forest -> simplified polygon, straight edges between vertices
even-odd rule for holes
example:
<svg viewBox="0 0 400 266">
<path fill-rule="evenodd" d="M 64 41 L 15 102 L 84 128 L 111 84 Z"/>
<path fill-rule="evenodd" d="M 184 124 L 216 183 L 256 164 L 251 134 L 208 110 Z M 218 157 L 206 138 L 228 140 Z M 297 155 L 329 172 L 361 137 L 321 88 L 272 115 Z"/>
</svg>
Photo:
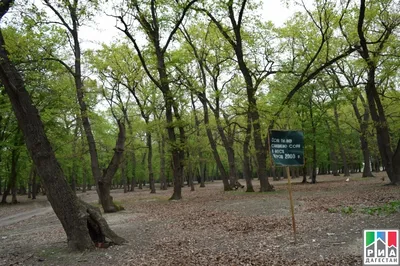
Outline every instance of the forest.
<svg viewBox="0 0 400 266">
<path fill-rule="evenodd" d="M 193 199 L 186 190 L 202 194 L 208 186 L 220 185 L 214 192 L 258 198 L 280 192 L 289 176 L 304 186 L 300 189 L 318 190 L 326 178 L 334 178 L 335 182 L 358 180 L 398 201 L 400 179 L 400 5 L 398 0 L 369 1 L 361 0 L 321 0 L 281 1 L 280 5 L 297 10 L 281 25 L 277 25 L 263 14 L 262 1 L 234 0 L 215 1 L 199 0 L 90 1 L 78 0 L 1 0 L 0 11 L 0 181 L 1 209 L 45 195 L 61 224 L 70 249 L 81 251 L 105 242 L 119 245 L 128 241 L 113 230 L 107 221 L 108 213 L 123 213 L 129 205 L 113 198 L 149 194 L 167 197 L 172 202 Z M 304 132 L 304 165 L 291 167 L 288 175 L 284 168 L 274 165 L 270 152 L 269 134 L 270 130 L 295 130 Z M 100 17 L 110 18 L 119 34 L 112 41 L 94 43 L 82 28 L 93 27 Z M 87 202 L 79 196 L 89 192 L 98 195 Z M 214 197 L 204 192 L 203 197 Z"/>
</svg>

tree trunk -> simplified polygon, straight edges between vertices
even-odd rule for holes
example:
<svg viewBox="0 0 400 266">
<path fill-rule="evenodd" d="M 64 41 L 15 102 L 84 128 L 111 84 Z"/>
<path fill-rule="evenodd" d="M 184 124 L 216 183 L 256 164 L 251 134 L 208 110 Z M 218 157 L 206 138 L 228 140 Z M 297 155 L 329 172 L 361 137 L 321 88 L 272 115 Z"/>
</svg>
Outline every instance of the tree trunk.
<svg viewBox="0 0 400 266">
<path fill-rule="evenodd" d="M 243 145 L 243 174 L 244 178 L 246 181 L 246 192 L 254 192 L 254 189 L 252 183 L 252 179 L 250 167 L 250 163 L 249 148 L 251 137 L 251 119 L 248 113 L 247 118 L 247 124 L 245 134 L 245 139 Z"/>
<path fill-rule="evenodd" d="M 361 114 L 357 105 L 357 99 L 355 99 L 352 103 L 353 109 L 359 123 L 360 131 L 360 137 L 361 148 L 363 155 L 364 166 L 363 173 L 362 177 L 373 177 L 373 175 L 371 171 L 370 158 L 370 152 L 367 137 L 368 131 L 369 115 L 369 111 L 368 107 L 365 102 L 364 98 L 361 94 L 359 97 L 364 107 L 364 115 L 361 115 Z"/>
<path fill-rule="evenodd" d="M 190 156 L 189 152 L 187 150 L 187 158 L 188 162 L 187 171 L 188 185 L 191 189 L 191 191 L 195 191 L 193 179 L 194 172 L 193 167 L 191 160 L 189 156 Z"/>
<path fill-rule="evenodd" d="M 33 171 L 32 184 L 32 200 L 36 199 L 37 191 L 38 190 L 37 183 L 37 174 L 36 167 L 37 166 L 33 165 L 34 169 Z"/>
<path fill-rule="evenodd" d="M 5 189 L 2 197 L 1 204 L 6 204 L 7 202 L 7 198 L 9 194 L 10 196 L 11 188 L 10 184 L 11 182 L 11 175 L 9 175 L 9 180 L 7 184 L 5 185 Z"/>
<path fill-rule="evenodd" d="M 82 123 L 88 143 L 91 160 L 91 165 L 93 177 L 97 185 L 96 186 L 100 201 L 105 212 L 114 212 L 118 210 L 118 208 L 112 201 L 113 197 L 109 194 L 110 192 L 111 181 L 113 176 L 118 168 L 119 162 L 122 157 L 123 151 L 123 147 L 125 140 L 125 130 L 124 123 L 118 121 L 119 132 L 118 136 L 117 145 L 114 150 L 114 154 L 106 171 L 103 171 L 103 176 L 101 173 L 95 140 L 92 131 L 86 103 L 84 99 L 84 88 L 82 80 L 82 73 L 81 66 L 82 60 L 81 55 L 81 51 L 78 34 L 78 22 L 77 7 L 73 6 L 69 8 L 72 24 L 72 28 L 69 28 L 73 38 L 74 64 L 74 78 L 78 102 L 80 107 Z M 101 194 L 103 193 L 109 193 L 107 194 Z"/>
<path fill-rule="evenodd" d="M 220 115 L 219 97 L 217 95 L 216 98 L 216 106 L 211 110 L 213 111 L 217 127 L 217 130 L 221 138 L 223 146 L 226 152 L 228 160 L 229 170 L 229 176 L 230 186 L 232 189 L 235 185 L 237 180 L 236 172 L 237 173 L 235 162 L 235 155 L 233 147 L 233 138 L 231 135 L 228 140 L 228 138 L 226 135 L 221 122 Z M 214 81 L 214 89 L 218 91 L 218 82 L 217 78 L 213 77 Z"/>
<path fill-rule="evenodd" d="M 205 187 L 205 183 L 207 172 L 207 165 L 205 161 L 202 165 L 201 163 L 200 169 L 201 173 L 200 174 L 200 187 Z"/>
<path fill-rule="evenodd" d="M 11 164 L 10 183 L 12 198 L 12 199 L 11 203 L 14 204 L 18 203 L 16 194 L 17 172 L 17 167 L 19 156 L 19 151 L 17 146 L 16 146 L 12 149 L 12 153 L 11 160 L 12 160 Z M 19 135 L 19 133 L 16 134 Z"/>
<path fill-rule="evenodd" d="M 166 170 L 166 166 L 165 149 L 165 139 L 164 134 L 161 133 L 161 138 L 159 147 L 160 147 L 160 188 L 162 190 L 167 190 Z"/>
<path fill-rule="evenodd" d="M 302 183 L 307 183 L 307 167 L 306 160 L 305 158 L 305 162 L 303 166 L 302 171 L 303 172 L 302 174 L 303 180 L 302 178 Z"/>
<path fill-rule="evenodd" d="M 348 162 L 346 154 L 341 137 L 339 137 L 338 141 L 339 145 L 340 155 L 342 159 L 343 165 L 343 169 L 344 175 L 345 177 L 350 176 Z M 335 124 L 336 130 L 339 136 L 343 136 L 342 135 L 339 123 L 339 116 L 337 110 L 337 106 L 338 105 L 334 104 L 334 112 Z"/>
<path fill-rule="evenodd" d="M 125 160 L 122 162 L 121 169 L 121 177 L 124 193 L 127 193 L 128 192 L 127 179 L 126 169 L 127 167 L 127 160 Z"/>
<path fill-rule="evenodd" d="M 87 191 L 87 187 L 88 173 L 89 175 L 87 168 L 86 163 L 83 159 L 82 161 L 83 162 L 82 165 L 82 193 L 84 193 Z"/>
<path fill-rule="evenodd" d="M 108 163 L 108 168 L 104 170 L 101 178 L 98 183 L 98 187 L 100 194 L 100 200 L 104 210 L 104 212 L 115 212 L 121 210 L 121 206 L 116 206 L 113 202 L 113 198 L 110 194 L 110 190 L 112 183 L 112 179 L 118 169 L 120 163 L 123 157 L 125 138 L 126 138 L 125 127 L 124 123 L 117 120 L 119 129 L 118 137 L 116 142 L 114 150 L 114 154 L 109 164 Z"/>
<path fill-rule="evenodd" d="M 400 140 L 399 140 L 395 154 L 393 154 L 390 143 L 390 136 L 386 118 L 381 102 L 378 95 L 375 83 L 375 68 L 371 68 L 368 72 L 368 78 L 366 88 L 366 92 L 372 119 L 375 123 L 375 127 L 377 132 L 377 138 L 379 150 L 381 155 L 383 164 L 385 168 L 389 178 L 392 184 L 400 184 L 400 174 L 398 165 L 400 165 L 400 156 L 398 155 L 400 147 Z"/>
<path fill-rule="evenodd" d="M 34 172 L 34 164 L 32 163 L 29 176 L 28 185 L 28 198 L 32 198 L 32 184 Z M 0 182 L 1 184 L 1 180 Z M 1 187 L 0 189 L 1 191 Z"/>
<path fill-rule="evenodd" d="M 314 185 L 316 182 L 316 173 L 317 163 L 316 144 L 316 127 L 313 115 L 312 106 L 312 100 L 310 97 L 310 116 L 312 127 L 312 145 L 313 149 L 312 156 L 312 170 L 310 174 L 311 174 L 311 181 Z"/>
<path fill-rule="evenodd" d="M 47 197 L 62 225 L 66 233 L 68 246 L 73 250 L 85 250 L 93 247 L 93 242 L 89 233 L 94 224 L 100 228 L 95 235 L 101 237 L 107 237 L 112 241 L 118 244 L 123 243 L 125 240 L 119 237 L 110 229 L 100 213 L 91 206 L 79 200 L 69 186 L 44 131 L 44 128 L 37 110 L 33 105 L 29 94 L 26 90 L 21 76 L 17 70 L 10 61 L 7 54 L 2 33 L 0 30 L 0 77 L 5 90 L 9 97 L 20 128 L 23 134 L 27 148 L 39 174 L 45 184 L 47 193 Z M 8 10 L 12 1 L 3 0 L 0 9 L 0 19 Z"/>
<path fill-rule="evenodd" d="M 368 67 L 367 79 L 367 83 L 365 87 L 370 114 L 375 126 L 378 146 L 384 167 L 392 184 L 400 184 L 400 138 L 399 140 L 395 152 L 392 151 L 389 129 L 384 109 L 380 99 L 380 96 L 376 87 L 376 83 L 375 79 L 377 66 L 379 62 L 379 57 L 382 53 L 382 49 L 386 47 L 385 43 L 389 40 L 390 36 L 395 32 L 393 27 L 398 24 L 389 25 L 382 37 L 379 44 L 374 52 L 370 52 L 368 46 L 368 42 L 364 33 L 364 22 L 366 7 L 365 0 L 361 0 L 360 3 L 359 15 L 357 28 L 361 49 L 357 49 L 359 53 L 364 60 Z"/>
<path fill-rule="evenodd" d="M 207 136 L 210 144 L 214 159 L 215 159 L 217 168 L 221 174 L 224 187 L 224 191 L 228 191 L 232 190 L 228 180 L 229 180 L 227 172 L 226 172 L 218 152 L 216 142 L 213 136 L 209 123 L 209 115 L 206 97 L 205 93 L 198 93 L 198 96 L 201 102 L 202 102 L 204 115 L 204 121 L 206 129 Z"/>
<path fill-rule="evenodd" d="M 152 137 L 150 132 L 148 131 L 146 134 L 147 144 L 148 150 L 147 163 L 149 174 L 149 181 L 151 193 L 156 193 L 155 185 L 153 168 L 152 163 Z M 147 122 L 148 124 L 148 121 Z"/>
<path fill-rule="evenodd" d="M 266 150 L 262 141 L 260 121 L 259 113 L 257 108 L 256 95 L 257 85 L 255 85 L 250 71 L 244 59 L 241 31 L 241 26 L 242 20 L 236 21 L 233 10 L 233 1 L 228 2 L 229 16 L 234 34 L 234 38 L 228 35 L 225 31 L 220 22 L 218 22 L 210 13 L 206 13 L 215 24 L 222 34 L 232 47 L 235 53 L 239 69 L 243 76 L 246 86 L 246 90 L 249 107 L 249 115 L 251 119 L 253 127 L 253 131 L 254 147 L 256 152 L 257 166 L 257 174 L 260 181 L 260 192 L 273 191 L 273 187 L 269 184 L 266 168 Z M 241 12 L 243 12 L 246 2 L 243 2 Z"/>
</svg>

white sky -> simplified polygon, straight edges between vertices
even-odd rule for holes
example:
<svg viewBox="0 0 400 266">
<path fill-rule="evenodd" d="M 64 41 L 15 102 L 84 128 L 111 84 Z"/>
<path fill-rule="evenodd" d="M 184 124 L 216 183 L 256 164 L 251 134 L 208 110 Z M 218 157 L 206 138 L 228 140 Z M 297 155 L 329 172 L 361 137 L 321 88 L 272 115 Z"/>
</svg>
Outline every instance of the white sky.
<svg viewBox="0 0 400 266">
<path fill-rule="evenodd" d="M 91 48 L 97 48 L 102 43 L 110 43 L 115 39 L 123 36 L 119 30 L 115 28 L 116 23 L 116 19 L 109 16 L 104 15 L 100 15 L 95 18 L 95 22 L 90 26 L 82 26 L 80 30 L 80 36 L 82 40 L 82 48 L 86 49 Z M 282 1 L 283 0 L 263 0 L 262 13 L 265 20 L 269 20 L 273 22 L 276 26 L 282 26 L 287 19 L 296 11 L 302 10 L 297 6 L 292 3 L 288 9 Z"/>
</svg>

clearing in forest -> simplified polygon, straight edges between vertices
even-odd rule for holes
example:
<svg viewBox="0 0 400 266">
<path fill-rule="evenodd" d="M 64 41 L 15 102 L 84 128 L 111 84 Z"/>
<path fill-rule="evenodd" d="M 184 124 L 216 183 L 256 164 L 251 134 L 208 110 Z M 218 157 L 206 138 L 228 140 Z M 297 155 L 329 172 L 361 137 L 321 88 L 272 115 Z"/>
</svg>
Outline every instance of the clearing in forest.
<svg viewBox="0 0 400 266">
<path fill-rule="evenodd" d="M 68 253 L 65 234 L 59 222 L 43 196 L 34 201 L 20 197 L 21 204 L 0 206 L 0 265 L 215 265 L 362 265 L 362 229 L 393 229 L 400 228 L 400 187 L 385 186 L 380 178 L 362 178 L 354 174 L 348 183 L 345 177 L 319 176 L 317 184 L 301 184 L 299 179 L 294 180 L 293 190 L 297 229 L 297 243 L 293 243 L 293 237 L 286 181 L 271 182 L 277 191 L 269 193 L 246 193 L 242 191 L 223 192 L 222 183 L 218 181 L 206 184 L 206 188 L 196 187 L 196 191 L 190 193 L 190 188 L 183 188 L 183 201 L 169 201 L 172 189 L 151 194 L 147 188 L 124 194 L 122 190 L 112 190 L 113 197 L 125 207 L 124 211 L 104 215 L 112 228 L 120 235 L 124 237 L 130 242 L 122 246 L 113 246 L 107 249 L 97 249 L 93 252 L 77 253 Z M 96 204 L 97 198 L 95 191 L 77 194 L 86 201 Z"/>
</svg>

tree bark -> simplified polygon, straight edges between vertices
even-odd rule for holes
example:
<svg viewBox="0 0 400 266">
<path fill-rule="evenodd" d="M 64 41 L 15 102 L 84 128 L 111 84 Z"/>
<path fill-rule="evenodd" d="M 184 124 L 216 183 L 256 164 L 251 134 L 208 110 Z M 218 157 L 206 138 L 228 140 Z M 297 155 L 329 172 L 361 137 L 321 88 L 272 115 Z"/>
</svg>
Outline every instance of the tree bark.
<svg viewBox="0 0 400 266">
<path fill-rule="evenodd" d="M 360 142 L 363 155 L 364 166 L 363 173 L 362 177 L 373 177 L 373 175 L 371 171 L 370 152 L 367 137 L 368 131 L 369 116 L 369 112 L 368 107 L 367 107 L 363 96 L 361 94 L 360 97 L 359 97 L 363 104 L 364 108 L 364 113 L 362 116 L 361 114 L 358 107 L 357 102 L 357 97 L 352 103 L 353 109 L 354 111 L 359 124 L 360 130 Z"/>
<path fill-rule="evenodd" d="M 147 143 L 148 151 L 148 160 L 147 160 L 149 175 L 149 180 L 151 193 L 156 193 L 155 185 L 153 168 L 152 163 L 152 158 L 153 154 L 152 149 L 152 140 L 151 133 L 148 131 L 146 134 Z"/>
<path fill-rule="evenodd" d="M 112 183 L 112 179 L 118 169 L 120 163 L 123 157 L 124 147 L 126 136 L 124 123 L 118 120 L 118 124 L 119 130 L 118 136 L 114 150 L 114 154 L 107 168 L 103 172 L 102 176 L 98 183 L 98 187 L 100 194 L 100 200 L 103 208 L 105 212 L 115 212 L 124 209 L 120 206 L 116 206 L 113 202 L 113 198 L 110 194 L 110 191 Z"/>
<path fill-rule="evenodd" d="M 165 138 L 163 134 L 161 132 L 161 139 L 159 144 L 160 150 L 160 189 L 163 190 L 167 190 L 166 170 L 166 166 L 165 149 Z"/>
<path fill-rule="evenodd" d="M 245 134 L 245 139 L 243 145 L 243 172 L 244 178 L 246 181 L 246 192 L 254 192 L 254 189 L 252 183 L 252 178 L 250 168 L 250 162 L 249 149 L 251 137 L 251 119 L 248 113 L 247 118 L 247 124 Z"/>
<path fill-rule="evenodd" d="M 77 159 L 78 155 L 77 155 L 78 135 L 79 125 L 78 121 L 78 117 L 76 117 L 76 123 L 74 131 L 74 137 L 72 149 L 72 159 L 71 178 L 71 188 L 74 193 L 76 193 L 76 186 L 77 174 L 78 170 Z"/>
<path fill-rule="evenodd" d="M 11 166 L 10 181 L 10 185 L 12 197 L 12 199 L 11 203 L 14 204 L 18 203 L 16 194 L 17 172 L 17 168 L 19 157 L 19 153 L 20 153 L 17 146 L 16 146 L 12 149 L 11 162 Z"/>
</svg>

